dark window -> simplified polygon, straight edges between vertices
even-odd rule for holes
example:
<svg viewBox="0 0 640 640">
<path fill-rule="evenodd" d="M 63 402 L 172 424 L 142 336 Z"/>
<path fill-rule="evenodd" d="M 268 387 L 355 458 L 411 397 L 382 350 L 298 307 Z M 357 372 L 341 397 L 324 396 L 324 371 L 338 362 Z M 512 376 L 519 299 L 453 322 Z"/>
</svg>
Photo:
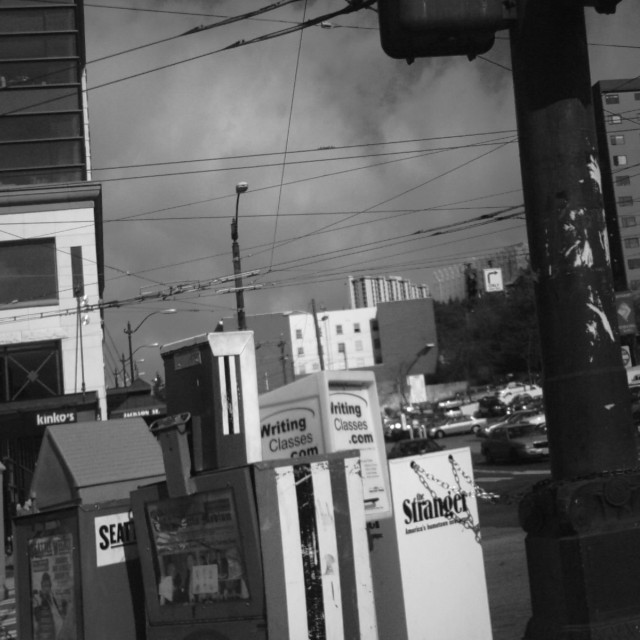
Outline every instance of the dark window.
<svg viewBox="0 0 640 640">
<path fill-rule="evenodd" d="M 341 335 L 343 334 L 343 330 L 342 325 L 336 325 L 336 333 L 337 335 Z"/>
<path fill-rule="evenodd" d="M 610 144 L 613 145 L 621 145 L 625 144 L 625 139 L 623 135 L 614 135 L 610 136 Z"/>
<path fill-rule="evenodd" d="M 23 241 L 13 241 L 0 243 L 0 305 L 8 305 L 23 307 L 57 304 L 58 296 L 55 241 L 51 239 L 36 239 Z"/>
<path fill-rule="evenodd" d="M 301 339 L 303 338 L 303 334 L 301 329 L 296 329 L 296 339 Z"/>
<path fill-rule="evenodd" d="M 79 83 L 79 66 L 76 60 L 55 60 L 21 61 L 6 61 L 0 62 L 0 84 L 1 88 L 14 87 L 21 87 L 39 85 L 70 84 Z"/>
<path fill-rule="evenodd" d="M 634 202 L 634 201 L 632 196 L 622 196 L 618 197 L 618 205 L 621 206 L 632 206 Z"/>
<path fill-rule="evenodd" d="M 627 165 L 627 156 L 625 155 L 614 155 L 613 157 L 613 161 L 615 166 L 623 166 Z"/>
<path fill-rule="evenodd" d="M 637 221 L 635 216 L 623 216 L 622 219 L 622 226 L 626 228 L 629 227 L 635 226 L 637 225 Z"/>
<path fill-rule="evenodd" d="M 612 94 L 605 94 L 605 103 L 608 104 L 619 104 L 619 96 L 620 95 L 611 93 Z"/>
<path fill-rule="evenodd" d="M 3 36 L 0 40 L 0 58 L 9 60 L 41 58 L 49 58 L 72 57 L 76 55 L 76 34 L 53 34 L 49 35 L 35 34 L 25 35 Z"/>
<path fill-rule="evenodd" d="M 338 343 L 338 352 L 341 353 L 345 353 L 346 349 L 345 347 L 345 343 Z"/>
<path fill-rule="evenodd" d="M 75 11 L 71 8 L 42 9 L 32 8 L 27 9 L 17 9 L 4 11 L 2 15 L 3 20 L 2 31 L 11 33 L 22 32 L 61 31 L 75 30 Z"/>
<path fill-rule="evenodd" d="M 79 113 L 61 113 L 59 114 L 33 115 L 17 116 L 0 118 L 0 142 L 35 140 L 39 139 L 76 138 L 82 137 L 82 121 Z"/>
<path fill-rule="evenodd" d="M 84 180 L 84 168 L 69 169 L 67 168 L 63 169 L 47 168 L 49 169 L 27 170 L 0 172 L 0 185 L 8 186 L 41 184 L 67 182 L 76 182 Z"/>
<path fill-rule="evenodd" d="M 80 92 L 72 87 L 59 87 L 37 88 L 27 87 L 23 89 L 6 89 L 0 93 L 0 103 L 2 107 L 2 113 L 6 115 L 49 112 L 54 111 L 69 111 L 81 109 Z"/>
<path fill-rule="evenodd" d="M 630 184 L 630 176 L 626 175 L 619 175 L 615 176 L 615 185 L 618 186 L 629 186 Z"/>
<path fill-rule="evenodd" d="M 60 343 L 56 341 L 48 342 L 5 346 L 0 348 L 0 402 L 7 402 L 23 400 L 31 400 L 58 396 L 63 393 L 60 351 Z"/>
<path fill-rule="evenodd" d="M 354 326 L 354 331 L 355 333 L 359 333 L 361 332 L 361 328 L 359 323 L 355 323 Z"/>
<path fill-rule="evenodd" d="M 639 248 L 640 246 L 640 239 L 637 237 L 633 237 L 629 238 L 625 238 L 624 240 L 624 244 L 626 248 L 630 249 Z"/>
<path fill-rule="evenodd" d="M 631 269 L 640 269 L 640 259 L 629 259 L 628 262 L 628 268 Z"/>
<path fill-rule="evenodd" d="M 13 144 L 5 148 L 8 155 L 0 155 L 0 170 L 26 168 L 40 166 L 56 166 L 81 164 L 83 157 L 83 141 L 54 141 Z"/>
</svg>

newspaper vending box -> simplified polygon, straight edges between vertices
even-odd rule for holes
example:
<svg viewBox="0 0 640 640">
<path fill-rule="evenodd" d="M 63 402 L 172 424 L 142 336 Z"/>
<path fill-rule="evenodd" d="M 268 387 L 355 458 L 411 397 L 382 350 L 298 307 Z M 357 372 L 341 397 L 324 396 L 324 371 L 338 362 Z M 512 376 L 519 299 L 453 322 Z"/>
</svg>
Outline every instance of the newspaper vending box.
<svg viewBox="0 0 640 640">
<path fill-rule="evenodd" d="M 164 473 L 160 448 L 141 418 L 91 423 L 77 423 L 47 427 L 40 451 L 32 485 L 37 512 L 15 518 L 15 569 L 18 637 L 26 639 L 87 640 L 144 639 L 145 620 L 141 571 L 131 513 L 130 492 L 138 486 L 162 480 Z"/>
</svg>

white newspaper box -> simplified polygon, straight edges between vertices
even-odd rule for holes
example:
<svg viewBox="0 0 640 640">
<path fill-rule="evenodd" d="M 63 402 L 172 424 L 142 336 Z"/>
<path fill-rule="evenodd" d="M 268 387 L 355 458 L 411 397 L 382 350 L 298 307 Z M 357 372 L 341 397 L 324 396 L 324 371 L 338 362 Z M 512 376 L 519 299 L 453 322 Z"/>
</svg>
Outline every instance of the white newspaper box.
<svg viewBox="0 0 640 640">
<path fill-rule="evenodd" d="M 260 396 L 260 433 L 263 461 L 277 460 L 359 449 L 364 492 L 365 513 L 367 521 L 391 517 L 388 470 L 380 409 L 374 373 L 366 371 L 323 371 L 301 379 Z"/>
<path fill-rule="evenodd" d="M 388 603 L 378 620 L 380 639 L 400 640 L 492 640 L 492 632 L 487 589 L 470 452 L 468 447 L 390 460 L 389 465 L 394 516 L 392 520 L 368 523 L 373 548 L 370 555 L 376 601 Z"/>
</svg>

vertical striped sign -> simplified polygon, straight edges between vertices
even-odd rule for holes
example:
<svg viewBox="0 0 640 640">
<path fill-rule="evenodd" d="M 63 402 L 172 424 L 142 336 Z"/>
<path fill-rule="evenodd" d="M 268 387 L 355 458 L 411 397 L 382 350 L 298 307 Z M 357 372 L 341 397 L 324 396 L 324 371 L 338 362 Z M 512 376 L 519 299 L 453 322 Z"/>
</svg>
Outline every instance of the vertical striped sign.
<svg viewBox="0 0 640 640">
<path fill-rule="evenodd" d="M 363 499 L 363 490 L 359 456 L 349 453 L 337 453 L 307 458 L 301 463 L 286 461 L 258 463 L 255 467 L 255 480 L 264 568 L 268 631 L 269 636 L 281 640 L 376 640 L 378 635 Z"/>
</svg>

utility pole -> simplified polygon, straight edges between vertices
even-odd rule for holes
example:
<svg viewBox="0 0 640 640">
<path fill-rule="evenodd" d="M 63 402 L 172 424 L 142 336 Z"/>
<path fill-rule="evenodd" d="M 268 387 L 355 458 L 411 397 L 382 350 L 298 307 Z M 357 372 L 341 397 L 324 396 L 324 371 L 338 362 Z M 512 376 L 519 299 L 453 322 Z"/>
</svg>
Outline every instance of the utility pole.
<svg viewBox="0 0 640 640">
<path fill-rule="evenodd" d="M 517 21 L 511 30 L 513 71 L 527 227 L 536 294 L 544 375 L 543 383 L 551 459 L 552 483 L 535 487 L 520 505 L 521 524 L 527 532 L 526 544 L 533 614 L 524 637 L 533 640 L 581 638 L 640 638 L 640 560 L 636 560 L 640 543 L 640 474 L 637 470 L 637 447 L 626 377 L 622 363 L 600 179 L 583 4 L 574 0 L 518 0 Z"/>
<path fill-rule="evenodd" d="M 630 398 L 621 355 L 595 133 L 584 9 L 588 5 L 603 13 L 613 13 L 619 0 L 485 0 L 473 4 L 464 0 L 378 0 L 382 46 L 390 56 L 409 59 L 442 55 L 478 55 L 490 48 L 495 31 L 509 28 L 525 207 L 540 332 L 545 404 L 551 460 L 552 481 L 536 484 L 520 504 L 520 520 L 525 531 L 532 613 L 524 640 L 595 640 L 640 638 L 640 475 L 637 458 L 637 438 L 631 415 Z"/>
<path fill-rule="evenodd" d="M 312 299 L 312 311 L 314 323 L 317 346 L 321 370 L 324 372 L 325 368 L 322 344 L 320 336 L 320 330 L 318 322 L 317 314 L 316 310 L 315 299 Z"/>
<path fill-rule="evenodd" d="M 282 368 L 283 380 L 285 385 L 288 384 L 287 365 L 288 358 L 285 353 L 286 343 L 284 340 L 280 340 L 278 343 L 280 350 L 280 359 Z"/>
<path fill-rule="evenodd" d="M 244 182 L 239 182 L 236 186 L 236 199 L 235 216 L 231 223 L 232 253 L 232 257 L 235 280 L 237 317 L 238 330 L 242 331 L 246 330 L 245 310 L 244 305 L 243 280 L 242 278 L 240 253 L 238 239 L 238 219 L 240 195 L 248 190 L 248 183 Z"/>
</svg>

